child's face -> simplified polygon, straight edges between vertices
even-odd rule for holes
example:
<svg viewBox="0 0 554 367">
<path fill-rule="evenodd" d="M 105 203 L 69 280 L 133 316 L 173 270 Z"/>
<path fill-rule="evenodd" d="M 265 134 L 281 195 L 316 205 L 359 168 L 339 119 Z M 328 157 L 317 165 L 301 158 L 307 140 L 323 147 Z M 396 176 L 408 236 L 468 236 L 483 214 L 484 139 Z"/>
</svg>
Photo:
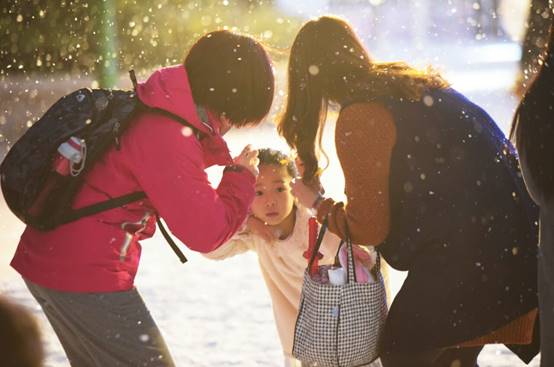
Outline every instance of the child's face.
<svg viewBox="0 0 554 367">
<path fill-rule="evenodd" d="M 293 209 L 294 203 L 294 198 L 290 189 L 290 183 L 292 179 L 285 166 L 280 166 L 271 164 L 267 165 L 262 164 L 258 167 L 260 171 L 256 183 L 256 195 L 251 208 L 254 216 L 263 221 L 269 225 L 278 225 L 286 219 Z"/>
</svg>

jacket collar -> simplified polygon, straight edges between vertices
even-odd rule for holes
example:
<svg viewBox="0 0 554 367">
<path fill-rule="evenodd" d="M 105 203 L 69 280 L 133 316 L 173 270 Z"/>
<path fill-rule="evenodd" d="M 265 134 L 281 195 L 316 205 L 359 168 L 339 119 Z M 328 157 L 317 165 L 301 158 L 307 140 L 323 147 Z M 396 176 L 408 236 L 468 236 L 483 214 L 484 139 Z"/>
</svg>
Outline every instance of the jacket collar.
<svg viewBox="0 0 554 367">
<path fill-rule="evenodd" d="M 194 103 L 187 73 L 183 65 L 176 65 L 157 70 L 146 81 L 137 85 L 136 91 L 141 102 L 148 106 L 166 111 L 185 120 L 193 127 L 201 133 L 200 141 L 204 150 L 205 166 L 218 165 L 227 165 L 233 163 L 227 145 L 220 134 L 221 121 L 218 115 Z"/>
</svg>

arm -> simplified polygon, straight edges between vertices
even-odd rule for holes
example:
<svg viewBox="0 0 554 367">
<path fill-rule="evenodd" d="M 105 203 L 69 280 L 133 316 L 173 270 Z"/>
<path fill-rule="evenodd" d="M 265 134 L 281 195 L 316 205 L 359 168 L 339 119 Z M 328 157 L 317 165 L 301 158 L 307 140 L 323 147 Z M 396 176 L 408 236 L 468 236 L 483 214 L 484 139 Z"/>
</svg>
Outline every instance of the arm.
<svg viewBox="0 0 554 367">
<path fill-rule="evenodd" d="M 236 233 L 230 240 L 213 251 L 208 253 L 204 253 L 203 256 L 209 259 L 214 260 L 223 260 L 246 252 L 254 247 L 252 243 L 253 239 L 246 233 Z"/>
<path fill-rule="evenodd" d="M 345 228 L 347 223 L 353 243 L 369 245 L 378 245 L 385 240 L 388 235 L 390 223 L 389 185 L 390 165 L 392 150 L 396 141 L 396 128 L 391 113 L 381 105 L 376 103 L 353 104 L 342 110 L 337 121 L 335 141 L 338 156 L 344 173 L 347 204 L 336 203 L 331 199 L 324 200 L 318 207 L 318 219 L 321 223 L 327 217 L 330 231 L 345 239 Z"/>
<path fill-rule="evenodd" d="M 233 170 L 226 170 L 217 189 L 212 187 L 204 170 L 204 152 L 200 143 L 194 135 L 182 134 L 182 125 L 164 117 L 145 114 L 136 124 L 123 143 L 127 150 L 128 163 L 138 183 L 156 209 L 166 222 L 173 233 L 192 250 L 206 252 L 213 250 L 226 241 L 233 235 L 244 221 L 248 208 L 254 197 L 254 189 L 255 177 L 247 169 Z"/>
<path fill-rule="evenodd" d="M 260 220 L 251 215 L 247 219 L 242 228 L 232 237 L 230 241 L 204 256 L 216 260 L 222 260 L 245 252 L 249 250 L 257 251 L 258 246 L 264 246 L 272 243 L 276 238 L 270 228 Z"/>
</svg>

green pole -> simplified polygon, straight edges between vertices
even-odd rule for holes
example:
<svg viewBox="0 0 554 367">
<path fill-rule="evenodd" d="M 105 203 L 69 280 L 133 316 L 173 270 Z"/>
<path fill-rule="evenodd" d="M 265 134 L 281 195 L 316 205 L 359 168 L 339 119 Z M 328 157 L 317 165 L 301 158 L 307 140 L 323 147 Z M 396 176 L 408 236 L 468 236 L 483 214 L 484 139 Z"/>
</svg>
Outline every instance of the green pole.
<svg viewBox="0 0 554 367">
<path fill-rule="evenodd" d="M 100 88 L 114 88 L 118 80 L 118 75 L 119 67 L 118 63 L 116 9 L 115 0 L 101 0 L 100 11 L 100 50 L 102 58 L 100 63 L 99 82 Z"/>
</svg>

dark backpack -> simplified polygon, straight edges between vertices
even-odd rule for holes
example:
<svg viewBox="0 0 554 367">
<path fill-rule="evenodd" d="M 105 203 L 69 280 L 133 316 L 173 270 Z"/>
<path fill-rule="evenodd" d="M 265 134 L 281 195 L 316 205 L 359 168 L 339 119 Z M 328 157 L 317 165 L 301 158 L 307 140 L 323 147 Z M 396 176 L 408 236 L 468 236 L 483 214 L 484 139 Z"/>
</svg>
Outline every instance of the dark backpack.
<svg viewBox="0 0 554 367">
<path fill-rule="evenodd" d="M 85 175 L 94 165 L 97 160 L 112 146 L 120 147 L 120 137 L 140 111 L 153 110 L 143 105 L 137 97 L 135 91 L 128 91 L 84 88 L 64 96 L 53 105 L 48 110 L 37 122 L 33 124 L 11 148 L 0 166 L 0 178 L 3 195 L 10 210 L 23 222 L 37 229 L 47 231 L 80 218 L 125 205 L 146 197 L 144 192 L 131 193 L 78 209 L 72 209 L 73 199 L 82 186 Z M 86 143 L 86 154 L 78 173 L 62 176 L 53 173 L 52 166 L 59 146 L 72 137 L 77 137 Z M 183 263 L 187 261 L 171 238 L 158 217 L 158 225 L 164 236 Z M 32 209 L 40 195 L 42 204 L 40 210 Z M 171 115 L 173 119 L 189 126 L 185 121 L 177 116 Z M 136 85 L 135 74 L 131 71 L 131 78 Z M 46 195 L 44 193 L 45 185 L 50 185 Z M 55 174 L 55 185 L 50 184 Z M 168 115 L 165 111 L 155 110 Z"/>
</svg>

